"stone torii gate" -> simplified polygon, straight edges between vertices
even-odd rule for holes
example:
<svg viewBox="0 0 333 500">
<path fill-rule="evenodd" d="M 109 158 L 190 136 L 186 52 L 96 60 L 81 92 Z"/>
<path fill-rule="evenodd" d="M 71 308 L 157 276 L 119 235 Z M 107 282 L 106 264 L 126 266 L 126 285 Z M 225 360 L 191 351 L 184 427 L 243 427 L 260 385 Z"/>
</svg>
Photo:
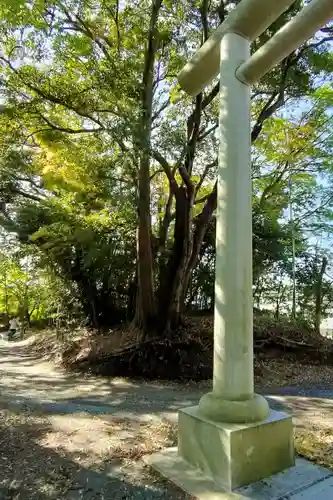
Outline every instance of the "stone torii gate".
<svg viewBox="0 0 333 500">
<path fill-rule="evenodd" d="M 220 73 L 219 161 L 217 206 L 214 350 L 213 390 L 201 398 L 199 405 L 179 411 L 179 433 L 178 450 L 168 450 L 147 460 L 152 466 L 193 494 L 197 492 L 198 485 L 204 476 L 216 485 L 215 495 L 207 493 L 213 489 L 208 487 L 206 493 L 198 498 L 213 499 L 230 497 L 218 496 L 218 491 L 227 492 L 269 476 L 294 465 L 294 454 L 292 420 L 291 415 L 271 410 L 265 398 L 254 393 L 253 369 L 252 247 L 250 108 L 250 85 L 257 81 L 298 47 L 333 17 L 333 0 L 312 0 L 256 52 L 250 56 L 250 44 L 273 23 L 296 0 L 242 0 L 178 75 L 180 84 L 189 95 L 196 96 Z"/>
</svg>

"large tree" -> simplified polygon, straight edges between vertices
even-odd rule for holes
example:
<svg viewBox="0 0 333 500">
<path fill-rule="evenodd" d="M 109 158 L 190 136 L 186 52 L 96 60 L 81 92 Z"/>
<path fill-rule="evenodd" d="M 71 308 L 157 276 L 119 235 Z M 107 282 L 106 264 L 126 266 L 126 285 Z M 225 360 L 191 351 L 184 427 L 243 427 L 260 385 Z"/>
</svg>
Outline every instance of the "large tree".
<svg viewBox="0 0 333 500">
<path fill-rule="evenodd" d="M 211 225 L 216 204 L 216 187 L 218 100 L 218 81 L 194 99 L 182 94 L 175 78 L 184 63 L 226 17 L 237 1 L 209 1 L 174 2 L 160 0 L 127 2 L 99 0 L 20 0 L 14 3 L 8 1 L 1 4 L 1 88 L 3 103 L 1 122 L 2 174 L 0 182 L 2 221 L 55 256 L 56 235 L 68 252 L 61 256 L 74 273 L 91 305 L 101 289 L 101 276 L 94 276 L 87 264 L 87 252 L 75 229 L 92 225 L 96 249 L 100 248 L 98 233 L 108 247 L 113 230 L 120 236 L 110 213 L 120 214 L 125 210 L 130 222 L 130 240 L 136 227 L 136 259 L 124 258 L 132 267 L 123 281 L 136 290 L 136 313 L 134 319 L 145 335 L 168 332 L 178 324 L 183 310 L 191 275 L 198 261 L 207 230 Z M 332 68 L 332 57 L 325 42 L 332 37 L 328 26 L 318 39 L 311 40 L 286 59 L 253 88 L 253 143 L 259 138 L 265 124 L 287 101 L 307 95 L 318 86 L 317 75 L 324 77 Z M 257 48 L 302 6 L 299 1 L 252 45 Z M 95 304 L 89 314 L 98 323 Z M 33 224 L 27 224 L 29 210 L 34 213 Z M 279 166 L 271 180 L 273 184 L 280 174 Z M 99 229 L 90 221 L 98 219 Z M 46 244 L 52 234 L 53 244 Z M 268 190 L 262 201 L 267 203 Z"/>
</svg>

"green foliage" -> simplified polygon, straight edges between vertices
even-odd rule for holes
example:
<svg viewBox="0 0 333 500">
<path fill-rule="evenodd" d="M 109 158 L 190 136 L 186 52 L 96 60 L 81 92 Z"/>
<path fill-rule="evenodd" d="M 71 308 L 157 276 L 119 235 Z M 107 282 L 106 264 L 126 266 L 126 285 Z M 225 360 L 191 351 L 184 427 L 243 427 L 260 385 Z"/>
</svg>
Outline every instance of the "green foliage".
<svg viewBox="0 0 333 500">
<path fill-rule="evenodd" d="M 192 99 L 181 92 L 176 80 L 177 73 L 202 42 L 204 29 L 201 2 L 163 2 L 157 24 L 155 64 L 153 70 L 152 125 L 145 138 L 141 125 L 145 76 L 145 58 L 151 19 L 151 1 L 124 2 L 100 0 L 37 0 L 1 1 L 0 50 L 1 94 L 0 133 L 0 225 L 8 233 L 17 235 L 17 246 L 23 245 L 33 262 L 34 277 L 22 268 L 22 261 L 4 260 L 6 273 L 16 290 L 2 284 L 1 307 L 6 308 L 3 298 L 7 292 L 10 311 L 24 307 L 28 311 L 38 302 L 38 315 L 52 315 L 61 302 L 62 288 L 68 304 L 72 302 L 93 325 L 112 324 L 133 316 L 137 276 L 138 180 L 140 145 L 151 136 L 149 189 L 153 263 L 156 288 L 160 284 L 161 266 L 171 266 L 175 252 L 175 223 L 180 210 L 170 189 L 167 165 L 179 186 L 183 183 L 179 167 L 185 165 L 191 139 L 188 135 L 195 107 Z M 253 147 L 253 248 L 255 285 L 277 275 L 288 281 L 291 277 L 290 250 L 294 238 L 298 256 L 304 251 L 307 239 L 330 233 L 333 216 L 332 195 L 332 129 L 331 112 L 333 89 L 328 77 L 332 69 L 332 55 L 324 38 L 308 42 L 269 74 L 253 89 L 253 121 L 256 140 Z M 191 211 L 194 231 L 205 211 L 216 180 L 216 128 L 219 107 L 217 99 L 208 100 L 202 114 L 189 178 L 198 189 Z M 214 283 L 214 223 L 213 219 L 208 226 L 189 285 L 188 302 L 192 307 L 211 307 Z M 210 2 L 206 20 L 209 34 L 216 28 L 224 14 L 219 1 Z M 254 50 L 264 43 L 301 5 L 300 0 L 252 45 Z M 265 285 L 267 301 L 275 301 L 272 294 Z M 288 211 L 292 206 L 294 219 L 289 222 Z M 214 86 L 205 91 L 204 101 Z M 278 112 L 285 102 L 285 114 Z"/>
</svg>

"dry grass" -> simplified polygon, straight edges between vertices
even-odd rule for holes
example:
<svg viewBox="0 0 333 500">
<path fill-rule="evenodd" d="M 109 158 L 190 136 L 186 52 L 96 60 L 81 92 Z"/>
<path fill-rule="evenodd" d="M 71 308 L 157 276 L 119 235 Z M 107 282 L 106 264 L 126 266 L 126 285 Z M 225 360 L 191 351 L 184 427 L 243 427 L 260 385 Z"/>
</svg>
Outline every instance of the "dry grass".
<svg viewBox="0 0 333 500">
<path fill-rule="evenodd" d="M 137 485 L 161 485 L 160 480 L 149 473 L 140 459 L 143 455 L 152 453 L 161 449 L 175 444 L 175 427 L 163 422 L 143 422 L 109 416 L 95 417 L 86 414 L 64 415 L 45 415 L 27 410 L 18 412 L 10 409 L 0 410 L 0 499 L 3 491 L 7 496 L 3 498 L 26 500 L 31 499 L 71 499 L 73 490 L 82 489 L 82 478 L 88 477 L 88 474 L 103 474 L 111 468 L 116 477 L 131 476 L 131 483 Z M 170 486 L 170 498 L 187 499 L 185 495 Z M 120 485 L 114 485 L 115 494 Z M 122 496 L 118 498 L 133 498 Z"/>
<path fill-rule="evenodd" d="M 254 363 L 255 367 L 255 383 L 257 387 L 262 389 L 279 388 L 290 385 L 302 385 L 306 386 L 332 384 L 333 382 L 333 366 L 317 364 L 307 364 L 285 358 L 279 359 L 260 359 L 256 358 Z"/>
<path fill-rule="evenodd" d="M 164 421 L 148 422 L 110 416 L 106 415 L 95 417 L 85 414 L 69 416 L 53 416 L 48 419 L 51 424 L 49 432 L 45 433 L 40 443 L 43 447 L 55 450 L 68 452 L 83 465 L 98 467 L 106 460 L 115 460 L 124 459 L 137 460 L 144 455 L 153 453 L 166 447 L 176 445 L 176 427 Z"/>
<path fill-rule="evenodd" d="M 314 462 L 319 465 L 329 468 L 333 470 L 333 430 L 329 428 L 322 428 L 319 426 L 312 426 L 312 428 L 308 428 L 296 427 L 295 432 L 295 445 L 298 454 Z"/>
<path fill-rule="evenodd" d="M 174 445 L 176 441 L 176 426 L 161 422 L 140 423 L 128 419 L 106 418 L 94 418 L 82 415 L 78 417 L 52 417 L 46 421 L 44 417 L 34 415 L 33 420 L 44 430 L 43 435 L 38 437 L 36 441 L 42 450 L 51 450 L 64 457 L 70 455 L 73 463 L 97 469 L 103 468 L 106 460 L 117 461 L 124 466 L 137 470 L 139 475 L 146 474 L 138 465 L 142 455 L 152 453 L 162 448 Z M 255 358 L 255 384 L 260 389 L 269 389 L 291 385 L 309 386 L 316 385 L 328 385 L 333 383 L 333 366 L 303 363 L 287 358 L 270 358 L 264 355 Z M 304 425 L 309 410 L 305 409 L 299 420 L 297 419 L 295 430 L 295 445 L 298 454 L 320 465 L 333 469 L 333 431 L 327 423 L 330 422 L 330 412 L 324 423 L 319 416 L 312 419 L 310 424 Z M 131 330 L 115 332 L 111 335 L 95 338 L 88 332 L 75 332 L 65 344 L 68 349 L 78 341 L 79 349 L 73 349 L 73 356 L 90 356 L 97 357 L 103 352 L 109 352 L 123 346 L 131 344 L 135 341 L 137 333 Z M 40 354 L 47 353 L 54 359 L 54 353 L 62 354 L 64 344 L 60 348 L 53 331 L 40 336 L 34 348 Z M 11 439 L 0 439 L 0 444 L 3 450 L 1 454 L 0 473 L 10 475 L 6 468 L 10 463 L 7 454 Z M 26 419 L 25 425 L 32 417 L 28 415 L 23 417 L 15 415 L 15 419 Z M 11 418 L 4 418 L 11 428 Z M 13 453 L 18 447 L 12 446 Z M 64 421 L 70 420 L 70 425 Z M 200 385 L 195 383 L 196 388 Z"/>
<path fill-rule="evenodd" d="M 140 427 L 132 438 L 133 439 L 127 439 L 126 442 L 111 444 L 111 453 L 114 458 L 137 460 L 143 456 L 151 454 L 164 448 L 176 445 L 177 435 L 177 427 L 166 422 L 148 424 L 144 423 L 139 424 Z M 133 424 L 131 425 L 127 422 L 126 426 L 130 429 L 133 428 Z"/>
<path fill-rule="evenodd" d="M 130 474 L 135 484 L 161 484 L 161 480 L 144 467 L 140 458 L 145 455 L 176 444 L 177 425 L 159 421 L 141 421 L 110 416 L 93 417 L 86 414 L 64 415 L 45 415 L 27 410 L 19 412 L 7 409 L 0 412 L 0 497 L 2 488 L 11 499 L 32 499 L 49 498 L 64 499 L 71 498 L 71 492 L 82 487 L 77 478 L 84 471 L 93 471 L 100 474 L 108 467 L 112 466 L 119 476 Z M 318 419 L 319 424 L 309 424 L 297 420 L 295 431 L 295 443 L 297 453 L 319 465 L 333 469 L 333 429 L 321 424 Z M 188 497 L 178 491 L 169 497 L 183 500 Z"/>
<path fill-rule="evenodd" d="M 119 330 L 103 335 L 96 336 L 89 330 L 81 328 L 73 331 L 70 335 L 66 334 L 64 342 L 59 342 L 53 329 L 36 334 L 34 343 L 28 349 L 37 354 L 42 358 L 49 359 L 58 364 L 62 363 L 69 368 L 82 360 L 88 360 L 93 361 L 119 349 L 132 345 L 136 342 L 138 332 L 133 329 L 127 329 Z M 256 355 L 254 360 L 255 378 L 256 386 L 260 389 L 267 389 L 292 385 L 320 385 L 333 383 L 333 366 L 312 362 L 299 361 L 290 357 L 285 353 L 281 358 L 281 352 L 268 351 Z M 202 385 L 199 381 L 195 386 Z M 211 319 L 207 319 L 208 324 Z"/>
<path fill-rule="evenodd" d="M 30 336 L 34 335 L 34 340 L 30 347 L 30 351 L 34 352 L 47 359 L 56 359 L 60 362 L 65 351 L 66 353 L 66 362 L 70 364 L 78 361 L 82 358 L 89 356 L 91 360 L 103 355 L 134 344 L 137 340 L 138 336 L 138 331 L 132 328 L 110 331 L 104 334 L 96 335 L 95 331 L 80 327 L 70 331 L 60 332 L 64 336 L 60 338 L 55 329 L 45 329 L 40 332 L 30 332 Z"/>
</svg>

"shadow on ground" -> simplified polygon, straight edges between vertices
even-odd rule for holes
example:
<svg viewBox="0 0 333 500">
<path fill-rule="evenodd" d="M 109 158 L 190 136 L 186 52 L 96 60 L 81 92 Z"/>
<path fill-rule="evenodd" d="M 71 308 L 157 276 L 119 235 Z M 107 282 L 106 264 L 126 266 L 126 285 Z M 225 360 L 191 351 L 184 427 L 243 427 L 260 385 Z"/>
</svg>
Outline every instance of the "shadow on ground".
<svg viewBox="0 0 333 500">
<path fill-rule="evenodd" d="M 123 462 L 119 473 L 119 460 L 110 452 L 107 456 L 96 458 L 89 466 L 89 446 L 98 440 L 96 427 L 83 427 L 84 421 L 93 418 L 82 416 L 82 412 L 94 416 L 110 415 L 110 428 L 114 429 L 116 418 L 130 419 L 145 428 L 147 421 L 166 419 L 176 421 L 178 408 L 196 404 L 207 388 L 198 384 L 181 385 L 91 377 L 85 377 L 81 374 L 68 374 L 28 353 L 24 347 L 0 345 L 0 438 L 0 500 L 53 500 L 87 500 L 100 499 L 109 500 L 148 500 L 185 499 L 184 495 L 177 490 L 173 490 L 152 478 L 141 469 L 139 475 L 131 473 L 134 461 L 126 472 Z M 307 387 L 294 386 L 276 390 L 268 396 L 271 407 L 277 409 L 285 408 L 293 413 L 298 426 L 305 428 L 315 422 L 328 427 L 332 427 L 333 392 L 331 388 L 323 386 Z M 134 434 L 129 437 L 129 430 L 124 430 L 122 421 L 119 428 L 127 445 Z M 77 427 L 64 434 L 62 429 L 75 421 Z M 110 435 L 100 433 L 100 443 L 113 439 Z M 58 442 L 53 446 L 48 446 L 49 434 Z M 81 436 L 72 437 L 81 425 Z M 72 442 L 63 444 L 61 436 Z"/>
<path fill-rule="evenodd" d="M 80 464 L 80 459 L 84 460 L 84 449 L 81 453 L 75 452 L 71 453 L 63 446 L 58 446 L 57 452 L 43 444 L 44 437 L 54 429 L 46 419 L 39 419 L 35 416 L 24 417 L 21 413 L 3 412 L 0 424 L 0 441 L 1 445 L 0 460 L 0 500 L 94 500 L 119 500 L 123 499 L 134 500 L 144 499 L 149 500 L 185 499 L 186 495 L 174 488 L 166 490 L 166 486 L 141 472 L 140 477 L 117 473 L 119 463 L 107 457 L 92 464 L 88 467 Z"/>
<path fill-rule="evenodd" d="M 84 376 L 80 374 L 69 374 L 59 369 L 55 369 L 50 363 L 41 361 L 36 355 L 29 354 L 24 346 L 6 345 L 0 346 L 0 400 L 4 404 L 9 401 L 11 406 L 37 408 L 51 414 L 71 414 L 85 412 L 95 415 L 110 414 L 134 419 L 149 420 L 155 417 L 177 421 L 177 409 L 197 404 L 202 394 L 207 391 L 207 387 L 196 384 L 183 385 L 179 384 L 138 381 L 133 382 L 123 379 L 110 379 L 103 377 Z M 289 386 L 268 393 L 271 407 L 278 409 L 288 408 L 298 418 L 305 420 L 308 416 L 311 420 L 318 417 L 330 421 L 332 416 L 333 404 L 333 388 L 325 386 Z"/>
<path fill-rule="evenodd" d="M 166 417 L 176 413 L 179 408 L 194 405 L 205 391 L 194 386 L 183 386 L 171 383 L 167 384 L 139 381 L 134 382 L 123 379 L 110 379 L 103 377 L 84 376 L 80 374 L 69 374 L 59 369 L 54 369 L 50 363 L 41 361 L 33 355 L 27 354 L 24 348 L 11 346 L 8 348 L 1 346 L 0 351 L 0 402 L 10 401 L 12 405 L 36 407 L 42 407 L 48 412 L 72 413 L 85 411 L 93 414 L 114 413 L 124 416 L 148 419 L 153 416 Z"/>
</svg>

